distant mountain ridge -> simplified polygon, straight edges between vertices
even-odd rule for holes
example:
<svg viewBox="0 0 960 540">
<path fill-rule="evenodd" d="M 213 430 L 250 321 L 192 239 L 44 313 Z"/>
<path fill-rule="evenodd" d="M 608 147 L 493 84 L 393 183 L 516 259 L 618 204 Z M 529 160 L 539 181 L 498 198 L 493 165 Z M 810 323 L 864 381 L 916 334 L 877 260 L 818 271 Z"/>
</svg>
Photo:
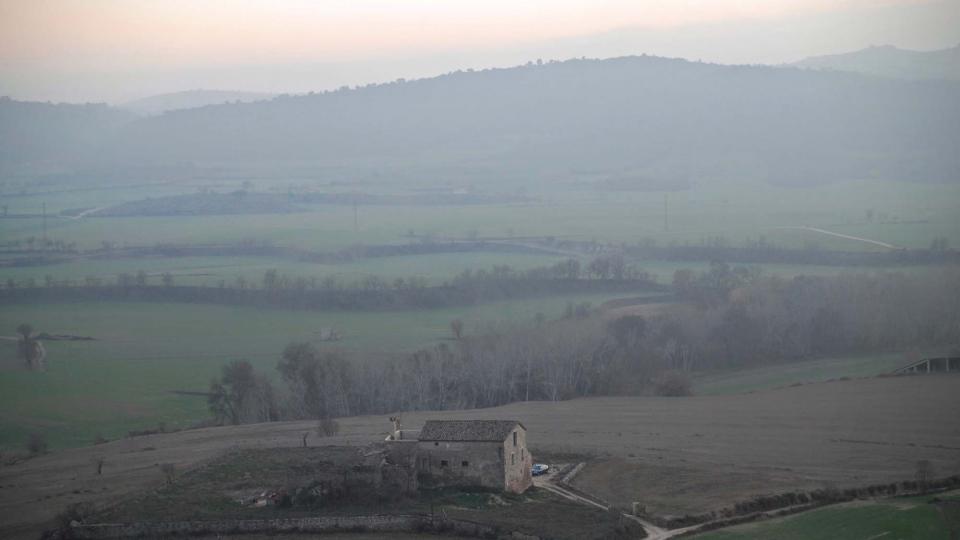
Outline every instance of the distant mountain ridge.
<svg viewBox="0 0 960 540">
<path fill-rule="evenodd" d="M 758 66 L 728 66 L 646 56 L 597 60 L 582 59 L 479 71 L 460 71 L 436 77 L 251 102 L 177 110 L 162 115 L 114 121 L 115 108 L 96 109 L 111 120 L 92 125 L 84 140 L 85 164 L 115 171 L 211 163 L 280 165 L 310 163 L 336 181 L 356 170 L 395 179 L 412 178 L 446 181 L 453 175 L 469 176 L 471 182 L 495 179 L 512 183 L 585 178 L 668 179 L 679 187 L 714 178 L 751 179 L 802 186 L 842 180 L 960 181 L 960 83 L 941 80 L 906 81 L 844 72 Z M 26 151 L 0 157 L 0 172 L 8 160 L 19 161 L 21 154 L 43 157 L 46 141 L 38 131 Z M 0 120 L 5 108 L 17 110 L 22 122 L 28 121 L 30 105 L 9 101 L 0 103 Z M 21 139 L 18 129 L 0 122 L 0 138 Z M 70 154 L 50 152 L 50 159 Z"/>
<path fill-rule="evenodd" d="M 155 115 L 170 111 L 195 108 L 211 105 L 240 102 L 241 103 L 272 99 L 277 94 L 256 92 L 212 90 L 204 90 L 200 89 L 161 94 L 135 100 L 119 105 L 120 108 L 144 115 Z"/>
<path fill-rule="evenodd" d="M 873 75 L 910 79 L 942 79 L 960 81 L 960 45 L 946 49 L 931 51 L 917 51 L 900 49 L 889 45 L 872 47 L 848 53 L 811 57 L 792 64 L 796 67 L 812 69 L 847 71 Z"/>
<path fill-rule="evenodd" d="M 0 176 L 7 172 L 15 172 L 19 166 L 27 164 L 48 164 L 73 163 L 88 159 L 101 148 L 105 138 L 136 118 L 133 113 L 102 104 L 59 104 L 15 101 L 5 97 L 0 97 Z"/>
</svg>

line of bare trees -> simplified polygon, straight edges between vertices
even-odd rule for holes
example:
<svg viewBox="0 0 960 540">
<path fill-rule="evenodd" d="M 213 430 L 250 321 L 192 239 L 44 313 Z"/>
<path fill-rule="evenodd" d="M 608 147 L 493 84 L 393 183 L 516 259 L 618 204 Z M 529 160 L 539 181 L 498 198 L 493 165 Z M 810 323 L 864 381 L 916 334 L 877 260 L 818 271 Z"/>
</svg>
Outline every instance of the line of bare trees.
<svg viewBox="0 0 960 540">
<path fill-rule="evenodd" d="M 277 367 L 286 388 L 284 392 L 254 390 L 270 383 L 246 368 L 244 380 L 244 399 L 217 416 L 237 422 L 290 418 L 321 418 L 402 410 L 477 408 L 527 400 L 561 400 L 584 396 L 638 394 L 682 395 L 690 392 L 688 375 L 693 371 L 765 365 L 833 355 L 960 345 L 960 270 L 943 270 L 924 275 L 860 274 L 829 277 L 764 278 L 748 271 L 715 264 L 709 271 L 677 277 L 678 292 L 693 300 L 650 315 L 630 314 L 614 318 L 595 312 L 523 325 L 493 325 L 471 336 L 460 332 L 459 339 L 399 357 L 383 359 L 349 358 L 342 352 L 320 350 L 309 342 L 289 345 Z M 236 395 L 233 368 L 225 368 L 222 380 L 216 382 L 227 395 Z M 251 411 L 231 417 L 230 410 Z"/>
<path fill-rule="evenodd" d="M 164 272 L 159 280 L 143 271 L 119 274 L 112 281 L 90 276 L 82 282 L 61 282 L 48 276 L 41 287 L 31 278 L 23 282 L 15 282 L 11 277 L 0 291 L 0 301 L 13 302 L 104 301 L 150 301 L 269 306 L 298 309 L 382 309 L 447 307 L 515 297 L 562 293 L 666 290 L 651 275 L 623 262 L 622 258 L 604 256 L 596 258 L 582 270 L 579 260 L 571 259 L 549 267 L 520 270 L 504 265 L 462 273 L 447 283 L 431 286 L 421 277 L 386 279 L 372 275 L 346 283 L 330 275 L 322 279 L 287 276 L 274 269 L 267 270 L 258 282 L 241 276 L 231 283 L 224 281 L 213 287 L 176 285 L 174 276 Z"/>
<path fill-rule="evenodd" d="M 21 323 L 16 329 L 18 335 L 17 342 L 18 355 L 22 358 L 26 369 L 33 371 L 40 371 L 46 368 L 45 360 L 46 354 L 45 349 L 31 325 L 27 323 Z"/>
</svg>

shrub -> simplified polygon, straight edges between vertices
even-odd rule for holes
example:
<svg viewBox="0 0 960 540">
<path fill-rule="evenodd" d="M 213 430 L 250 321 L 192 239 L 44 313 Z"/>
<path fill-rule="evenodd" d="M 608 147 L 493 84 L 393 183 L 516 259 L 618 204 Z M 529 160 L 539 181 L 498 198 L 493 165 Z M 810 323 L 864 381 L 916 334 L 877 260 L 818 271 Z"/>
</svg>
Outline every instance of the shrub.
<svg viewBox="0 0 960 540">
<path fill-rule="evenodd" d="M 323 418 L 318 422 L 317 431 L 321 437 L 325 437 L 337 435 L 339 432 L 339 424 L 334 418 Z"/>
<path fill-rule="evenodd" d="M 167 485 L 172 485 L 176 475 L 176 469 L 175 464 L 171 463 L 164 463 L 160 465 L 161 472 L 164 476 Z"/>
<path fill-rule="evenodd" d="M 66 507 L 63 511 L 56 515 L 55 520 L 57 526 L 63 530 L 68 530 L 72 522 L 83 522 L 85 518 L 93 513 L 93 507 L 88 503 L 72 503 Z"/>
<path fill-rule="evenodd" d="M 27 442 L 26 447 L 31 456 L 35 456 L 45 454 L 48 450 L 48 444 L 45 436 L 40 433 L 33 433 L 29 435 Z"/>
<path fill-rule="evenodd" d="M 690 378 L 684 373 L 677 371 L 667 371 L 660 376 L 655 382 L 655 390 L 657 396 L 676 397 L 687 396 L 692 395 Z"/>
</svg>

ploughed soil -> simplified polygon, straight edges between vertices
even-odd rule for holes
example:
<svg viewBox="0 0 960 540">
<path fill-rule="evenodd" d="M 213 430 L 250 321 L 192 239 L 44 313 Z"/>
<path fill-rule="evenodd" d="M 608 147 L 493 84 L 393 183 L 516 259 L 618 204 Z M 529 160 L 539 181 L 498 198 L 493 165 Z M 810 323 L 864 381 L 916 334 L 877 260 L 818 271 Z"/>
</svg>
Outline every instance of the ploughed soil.
<svg viewBox="0 0 960 540">
<path fill-rule="evenodd" d="M 917 460 L 931 460 L 937 477 L 960 473 L 960 375 L 934 375 L 835 381 L 740 395 L 677 398 L 645 397 L 596 398 L 559 402 L 530 402 L 483 410 L 404 413 L 404 426 L 417 429 L 426 418 L 518 418 L 529 429 L 528 440 L 534 455 L 581 455 L 590 463 L 573 482 L 577 487 L 620 505 L 639 500 L 651 513 L 670 514 L 706 511 L 757 495 L 802 489 L 854 486 L 913 479 Z M 93 502 L 100 506 L 124 501 L 137 491 L 157 487 L 165 481 L 160 464 L 174 463 L 178 471 L 188 471 L 233 448 L 299 447 L 303 431 L 314 431 L 315 422 L 289 422 L 203 429 L 125 439 L 91 447 L 70 449 L 0 467 L 0 537 L 34 537 L 70 502 Z M 321 439 L 312 435 L 310 445 L 358 445 L 381 439 L 391 427 L 385 415 L 340 419 L 341 435 Z M 97 475 L 94 460 L 104 457 L 103 475 Z"/>
<path fill-rule="evenodd" d="M 618 412 L 616 424 L 634 423 L 633 429 L 597 436 L 603 443 L 595 446 L 600 458 L 591 461 L 572 482 L 577 487 L 627 509 L 636 500 L 654 515 L 694 514 L 723 508 L 754 496 L 800 490 L 852 487 L 914 479 L 917 461 L 925 459 L 932 461 L 936 478 L 960 474 L 960 375 L 868 379 L 826 382 L 747 394 L 697 398 L 639 399 L 635 409 Z"/>
</svg>

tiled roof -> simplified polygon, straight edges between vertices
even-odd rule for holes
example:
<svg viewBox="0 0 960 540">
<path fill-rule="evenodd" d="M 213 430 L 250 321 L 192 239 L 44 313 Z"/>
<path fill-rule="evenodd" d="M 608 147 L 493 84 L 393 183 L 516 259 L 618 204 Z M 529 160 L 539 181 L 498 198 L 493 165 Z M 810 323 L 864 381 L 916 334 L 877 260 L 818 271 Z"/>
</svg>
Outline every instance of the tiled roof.
<svg viewBox="0 0 960 540">
<path fill-rule="evenodd" d="M 419 441 L 491 441 L 500 442 L 504 440 L 516 426 L 524 427 L 518 420 L 428 420 L 419 434 Z"/>
</svg>

